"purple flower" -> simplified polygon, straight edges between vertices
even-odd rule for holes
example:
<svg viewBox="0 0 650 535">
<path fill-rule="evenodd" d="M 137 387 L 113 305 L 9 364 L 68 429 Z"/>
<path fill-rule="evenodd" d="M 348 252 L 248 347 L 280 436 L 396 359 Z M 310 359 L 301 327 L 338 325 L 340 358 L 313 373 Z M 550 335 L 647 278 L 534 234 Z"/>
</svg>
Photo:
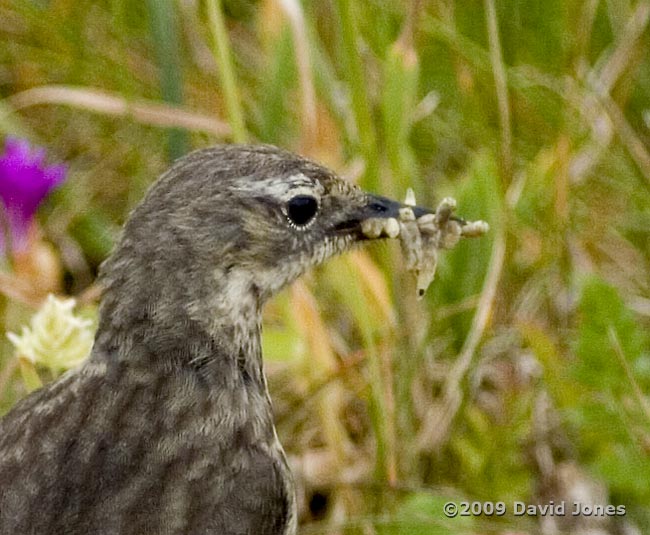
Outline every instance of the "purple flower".
<svg viewBox="0 0 650 535">
<path fill-rule="evenodd" d="M 4 249 L 5 236 L 9 236 L 11 240 L 11 246 L 14 251 L 25 250 L 28 244 L 28 232 L 35 213 L 42 200 L 57 186 L 62 183 L 66 176 L 67 168 L 64 164 L 45 166 L 45 159 L 46 153 L 44 148 L 32 148 L 26 140 L 11 138 L 7 138 L 5 142 L 5 152 L 0 158 L 0 198 L 4 214 L 0 214 L 0 250 Z"/>
</svg>

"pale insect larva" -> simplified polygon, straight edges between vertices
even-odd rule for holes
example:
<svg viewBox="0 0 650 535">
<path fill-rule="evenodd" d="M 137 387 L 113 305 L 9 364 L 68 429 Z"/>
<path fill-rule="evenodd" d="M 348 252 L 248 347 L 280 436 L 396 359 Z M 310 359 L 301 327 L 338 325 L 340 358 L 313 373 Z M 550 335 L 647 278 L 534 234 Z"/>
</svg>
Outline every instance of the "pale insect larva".
<svg viewBox="0 0 650 535">
<path fill-rule="evenodd" d="M 370 238 L 375 238 L 383 234 L 391 238 L 398 237 L 404 254 L 407 269 L 416 275 L 417 298 L 422 298 L 436 275 L 438 249 L 452 249 L 462 237 L 476 237 L 484 235 L 489 229 L 489 225 L 483 221 L 468 222 L 453 216 L 456 205 L 455 199 L 448 197 L 443 199 L 434 213 L 428 213 L 416 218 L 413 208 L 416 204 L 413 190 L 408 188 L 403 207 L 399 211 L 399 218 L 365 220 L 361 230 Z"/>
</svg>

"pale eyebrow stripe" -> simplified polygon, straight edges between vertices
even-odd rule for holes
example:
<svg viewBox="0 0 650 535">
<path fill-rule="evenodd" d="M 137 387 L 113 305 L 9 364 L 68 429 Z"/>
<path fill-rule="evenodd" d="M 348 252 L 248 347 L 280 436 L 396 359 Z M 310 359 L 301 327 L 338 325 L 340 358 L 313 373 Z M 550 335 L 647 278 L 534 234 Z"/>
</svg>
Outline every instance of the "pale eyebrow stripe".
<svg viewBox="0 0 650 535">
<path fill-rule="evenodd" d="M 323 185 L 315 179 L 311 179 L 303 173 L 298 173 L 293 175 L 277 177 L 256 182 L 242 180 L 241 186 L 234 188 L 239 191 L 257 195 L 262 194 L 282 200 L 287 200 L 292 197 L 300 194 L 316 196 L 319 200 L 325 191 Z"/>
</svg>

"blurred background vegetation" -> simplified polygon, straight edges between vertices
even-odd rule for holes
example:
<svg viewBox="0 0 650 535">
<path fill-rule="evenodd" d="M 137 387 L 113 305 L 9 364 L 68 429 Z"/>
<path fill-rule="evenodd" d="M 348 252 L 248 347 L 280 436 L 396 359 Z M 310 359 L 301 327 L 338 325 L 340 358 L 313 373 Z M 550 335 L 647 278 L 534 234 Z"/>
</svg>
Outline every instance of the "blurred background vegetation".
<svg viewBox="0 0 650 535">
<path fill-rule="evenodd" d="M 446 194 L 458 198 L 460 215 L 490 222 L 488 237 L 463 243 L 442 258 L 436 282 L 420 302 L 394 242 L 336 259 L 278 296 L 266 309 L 264 344 L 279 433 L 299 482 L 301 534 L 435 534 L 516 533 L 637 534 L 650 532 L 650 149 L 650 2 L 629 0 L 362 0 L 257 0 L 0 0 L 0 134 L 26 138 L 69 166 L 68 180 L 41 206 L 27 251 L 13 255 L 7 250 L 0 278 L 0 321 L 5 331 L 19 332 L 50 292 L 78 298 L 83 314 L 93 317 L 98 297 L 95 276 L 127 216 L 156 176 L 185 151 L 220 142 L 247 141 L 273 143 L 319 160 L 368 189 L 399 198 L 412 186 L 420 204 L 433 206 Z M 448 500 L 544 503 L 555 501 L 626 505 L 625 517 L 444 517 L 441 505 Z M 0 413 L 6 412 L 27 390 L 14 349 L 3 334 L 0 344 Z"/>
</svg>

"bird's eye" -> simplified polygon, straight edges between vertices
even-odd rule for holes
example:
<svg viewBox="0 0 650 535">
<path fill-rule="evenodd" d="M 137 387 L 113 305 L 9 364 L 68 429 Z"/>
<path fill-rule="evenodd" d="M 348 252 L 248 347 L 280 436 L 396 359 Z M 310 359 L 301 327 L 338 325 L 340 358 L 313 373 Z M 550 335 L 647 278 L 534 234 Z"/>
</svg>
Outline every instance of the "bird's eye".
<svg viewBox="0 0 650 535">
<path fill-rule="evenodd" d="M 318 202 L 314 197 L 307 195 L 298 195 L 288 200 L 286 207 L 286 215 L 291 223 L 299 227 L 305 226 L 313 220 L 319 208 Z"/>
</svg>

